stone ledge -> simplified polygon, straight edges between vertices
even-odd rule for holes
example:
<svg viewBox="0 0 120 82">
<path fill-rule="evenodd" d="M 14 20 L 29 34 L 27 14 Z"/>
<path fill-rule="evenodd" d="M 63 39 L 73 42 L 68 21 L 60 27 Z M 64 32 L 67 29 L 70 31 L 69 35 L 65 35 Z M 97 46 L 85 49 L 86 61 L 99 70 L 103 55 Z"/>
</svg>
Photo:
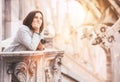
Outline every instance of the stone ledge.
<svg viewBox="0 0 120 82">
<path fill-rule="evenodd" d="M 0 52 L 0 56 L 33 56 L 34 54 L 34 56 L 48 54 L 63 54 L 64 52 L 64 51 L 53 49 L 44 49 L 46 50 L 38 51 L 25 51 L 11 52 Z"/>
</svg>

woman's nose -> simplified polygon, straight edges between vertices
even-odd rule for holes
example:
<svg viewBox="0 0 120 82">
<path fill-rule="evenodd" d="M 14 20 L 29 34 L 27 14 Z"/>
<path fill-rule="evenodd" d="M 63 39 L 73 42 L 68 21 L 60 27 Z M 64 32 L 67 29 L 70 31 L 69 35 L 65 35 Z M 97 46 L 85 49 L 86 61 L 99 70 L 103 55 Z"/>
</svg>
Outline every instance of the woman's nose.
<svg viewBox="0 0 120 82">
<path fill-rule="evenodd" d="M 41 22 L 41 19 L 39 18 L 36 20 L 39 22 Z"/>
</svg>

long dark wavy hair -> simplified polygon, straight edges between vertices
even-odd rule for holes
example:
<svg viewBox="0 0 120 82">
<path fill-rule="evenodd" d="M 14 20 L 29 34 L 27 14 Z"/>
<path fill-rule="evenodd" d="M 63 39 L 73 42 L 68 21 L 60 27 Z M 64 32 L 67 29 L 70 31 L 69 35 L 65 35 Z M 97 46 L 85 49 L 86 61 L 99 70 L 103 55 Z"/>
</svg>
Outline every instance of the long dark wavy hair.
<svg viewBox="0 0 120 82">
<path fill-rule="evenodd" d="M 28 27 L 32 30 L 33 30 L 32 25 L 31 25 L 34 17 L 36 13 L 40 13 L 42 16 L 42 24 L 40 28 L 40 32 L 38 33 L 41 33 L 44 27 L 44 26 L 43 13 L 40 11 L 31 11 L 25 18 L 23 21 L 23 25 L 29 26 Z"/>
</svg>

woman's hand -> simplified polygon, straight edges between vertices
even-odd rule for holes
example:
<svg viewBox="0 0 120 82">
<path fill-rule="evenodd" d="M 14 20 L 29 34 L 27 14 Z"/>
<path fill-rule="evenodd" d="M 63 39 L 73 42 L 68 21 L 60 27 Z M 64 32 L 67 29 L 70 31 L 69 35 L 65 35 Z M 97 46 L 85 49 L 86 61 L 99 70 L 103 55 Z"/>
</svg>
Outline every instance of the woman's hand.
<svg viewBox="0 0 120 82">
<path fill-rule="evenodd" d="M 44 45 L 40 43 L 39 44 L 37 48 L 37 50 L 44 50 Z"/>
</svg>

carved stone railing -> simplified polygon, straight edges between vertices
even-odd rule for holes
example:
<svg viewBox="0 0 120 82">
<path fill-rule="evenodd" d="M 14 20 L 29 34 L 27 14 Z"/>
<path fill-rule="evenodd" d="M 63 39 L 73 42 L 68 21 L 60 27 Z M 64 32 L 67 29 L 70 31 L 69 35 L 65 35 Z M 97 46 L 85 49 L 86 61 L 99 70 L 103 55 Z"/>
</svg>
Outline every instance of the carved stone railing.
<svg viewBox="0 0 120 82">
<path fill-rule="evenodd" d="M 46 50 L 42 51 L 30 51 L 14 52 L 0 52 L 0 82 L 61 82 L 61 60 L 63 56 L 63 51 L 55 50 Z"/>
</svg>

